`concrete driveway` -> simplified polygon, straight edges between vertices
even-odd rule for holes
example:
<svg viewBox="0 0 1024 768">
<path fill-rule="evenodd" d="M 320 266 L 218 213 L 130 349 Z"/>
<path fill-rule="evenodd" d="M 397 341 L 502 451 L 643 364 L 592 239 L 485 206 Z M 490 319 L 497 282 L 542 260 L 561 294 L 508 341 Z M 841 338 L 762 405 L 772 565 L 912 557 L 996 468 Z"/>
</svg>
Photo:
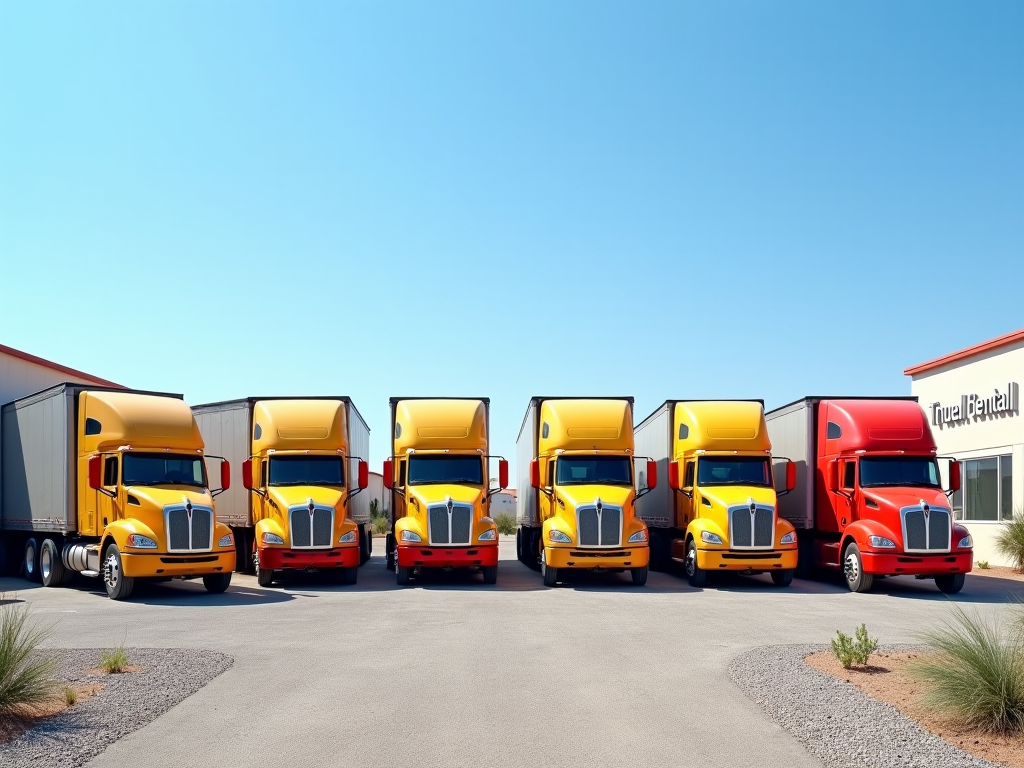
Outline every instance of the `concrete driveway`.
<svg viewBox="0 0 1024 768">
<path fill-rule="evenodd" d="M 850 594 L 842 585 L 798 580 L 788 589 L 775 589 L 768 577 L 742 578 L 700 591 L 675 576 L 652 574 L 646 588 L 632 588 L 625 575 L 585 576 L 569 586 L 546 590 L 536 574 L 515 561 L 514 540 L 504 539 L 498 585 L 487 588 L 479 579 L 446 575 L 400 590 L 379 553 L 361 571 L 357 587 L 328 585 L 309 577 L 269 590 L 258 589 L 254 578 L 237 575 L 227 594 L 209 596 L 200 585 L 180 582 L 147 587 L 129 602 L 116 603 L 86 586 L 56 590 L 34 587 L 21 580 L 0 579 L 0 592 L 15 593 L 30 602 L 37 616 L 56 622 L 50 644 L 62 647 L 201 647 L 233 655 L 234 667 L 150 725 L 115 744 L 90 764 L 96 768 L 205 766 L 210 767 L 376 766 L 426 768 L 437 766 L 786 766 L 819 766 L 794 739 L 768 719 L 729 681 L 727 665 L 740 652 L 760 645 L 827 642 L 838 627 L 850 633 L 861 621 L 884 642 L 914 641 L 914 632 L 947 615 L 949 601 L 927 581 L 888 578 L 869 594 Z M 1021 583 L 971 575 L 958 599 L 988 613 L 1024 594 Z"/>
</svg>

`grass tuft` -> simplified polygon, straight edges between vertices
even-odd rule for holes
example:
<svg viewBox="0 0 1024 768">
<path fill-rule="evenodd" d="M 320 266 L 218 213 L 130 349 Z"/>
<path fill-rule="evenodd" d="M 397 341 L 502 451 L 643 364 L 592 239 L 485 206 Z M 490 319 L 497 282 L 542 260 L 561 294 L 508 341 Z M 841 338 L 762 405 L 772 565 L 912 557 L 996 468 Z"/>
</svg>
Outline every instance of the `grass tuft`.
<svg viewBox="0 0 1024 768">
<path fill-rule="evenodd" d="M 1024 625 L 1019 618 L 1006 632 L 998 620 L 985 620 L 975 612 L 969 613 L 954 603 L 952 617 L 939 628 L 921 634 L 921 638 L 935 653 L 911 666 L 910 672 L 928 687 L 923 702 L 937 712 L 956 717 L 971 725 L 987 731 L 1005 733 L 1019 733 L 1024 731 Z"/>
<path fill-rule="evenodd" d="M 1010 560 L 1014 568 L 1019 571 L 1024 570 L 1024 512 L 1018 509 L 1010 520 L 1004 522 L 999 533 L 996 538 L 995 545 L 997 552 Z"/>
<path fill-rule="evenodd" d="M 63 692 L 65 701 L 68 707 L 74 706 L 77 702 L 77 694 L 75 690 L 71 687 L 65 687 Z"/>
<path fill-rule="evenodd" d="M 100 662 L 100 667 L 109 674 L 119 674 L 124 672 L 130 663 L 123 644 L 115 649 L 102 651 Z"/>
<path fill-rule="evenodd" d="M 515 534 L 517 528 L 516 519 L 514 515 L 507 513 L 499 513 L 494 518 L 499 534 L 506 535 Z"/>
<path fill-rule="evenodd" d="M 878 647 L 878 640 L 869 637 L 865 625 L 861 624 L 855 631 L 855 638 L 851 638 L 837 629 L 837 637 L 831 641 L 832 651 L 845 669 L 849 669 L 854 664 L 866 666 L 871 655 Z"/>
<path fill-rule="evenodd" d="M 34 711 L 53 696 L 55 685 L 52 676 L 58 664 L 56 657 L 36 652 L 49 634 L 49 630 L 30 620 L 28 607 L 21 604 L 0 604 L 0 715 L 8 715 L 21 710 Z"/>
</svg>

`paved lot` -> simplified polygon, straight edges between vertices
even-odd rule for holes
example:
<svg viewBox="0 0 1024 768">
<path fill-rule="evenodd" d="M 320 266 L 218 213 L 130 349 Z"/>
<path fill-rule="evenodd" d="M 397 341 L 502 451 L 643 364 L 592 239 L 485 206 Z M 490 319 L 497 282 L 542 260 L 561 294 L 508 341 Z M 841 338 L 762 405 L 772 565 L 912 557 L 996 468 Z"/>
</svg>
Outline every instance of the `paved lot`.
<svg viewBox="0 0 1024 768">
<path fill-rule="evenodd" d="M 32 604 L 37 615 L 56 622 L 51 644 L 64 647 L 141 646 L 206 648 L 234 655 L 235 667 L 147 727 L 113 745 L 90 765 L 103 768 L 145 765 L 149 768 L 195 766 L 375 766 L 426 768 L 434 766 L 815 766 L 819 763 L 736 689 L 726 673 L 730 659 L 745 649 L 770 644 L 826 642 L 838 627 L 850 632 L 860 621 L 885 642 L 914 641 L 914 631 L 947 614 L 949 601 L 929 582 L 895 578 L 876 583 L 876 592 L 856 596 L 837 584 L 797 580 L 789 590 L 774 589 L 768 577 L 737 578 L 720 586 L 696 591 L 676 577 L 653 573 L 645 589 L 629 586 L 625 575 L 590 576 L 553 591 L 515 560 L 514 541 L 504 540 L 498 586 L 446 575 L 411 588 L 398 589 L 379 554 L 361 571 L 357 587 L 332 586 L 306 577 L 281 589 L 261 590 L 251 577 L 237 576 L 225 595 L 208 596 L 199 584 L 150 585 L 128 603 L 116 603 L 86 586 L 50 591 L 13 579 L 0 579 L 0 592 L 15 592 Z M 1024 594 L 1021 582 L 970 576 L 958 600 L 987 613 Z"/>
</svg>

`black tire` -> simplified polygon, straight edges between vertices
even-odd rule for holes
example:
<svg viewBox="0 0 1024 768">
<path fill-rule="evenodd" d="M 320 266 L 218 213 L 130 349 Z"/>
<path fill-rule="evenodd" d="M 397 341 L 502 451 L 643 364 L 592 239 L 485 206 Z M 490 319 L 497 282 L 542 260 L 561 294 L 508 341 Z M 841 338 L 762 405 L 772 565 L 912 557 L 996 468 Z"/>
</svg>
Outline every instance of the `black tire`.
<svg viewBox="0 0 1024 768">
<path fill-rule="evenodd" d="M 771 573 L 772 580 L 775 586 L 780 587 L 787 587 L 791 585 L 794 577 L 794 570 L 788 568 L 787 570 L 773 571 Z"/>
<path fill-rule="evenodd" d="M 230 585 L 232 574 L 229 572 L 225 573 L 209 574 L 203 576 L 203 584 L 207 591 L 212 594 L 220 594 L 226 591 Z"/>
<path fill-rule="evenodd" d="M 541 572 L 544 585 L 548 587 L 555 587 L 557 584 L 559 579 L 558 568 L 548 566 L 546 563 L 546 556 L 542 554 L 541 559 Z"/>
<path fill-rule="evenodd" d="M 523 543 L 524 549 L 524 563 L 532 570 L 537 571 L 541 571 L 541 550 L 542 546 L 540 529 L 536 529 L 530 528 L 524 535 L 524 539 Z"/>
<path fill-rule="evenodd" d="M 482 568 L 483 580 L 485 584 L 490 585 L 496 584 L 498 576 L 498 566 L 484 566 Z"/>
<path fill-rule="evenodd" d="M 687 544 L 687 551 L 685 565 L 685 571 L 690 585 L 696 588 L 703 588 L 707 583 L 708 574 L 706 570 L 700 568 L 697 562 L 697 550 L 694 539 L 690 539 Z"/>
<path fill-rule="evenodd" d="M 30 537 L 26 542 L 23 550 L 22 565 L 22 574 L 27 581 L 35 583 L 39 583 L 40 579 L 39 574 L 39 554 L 40 548 L 36 538 Z"/>
<path fill-rule="evenodd" d="M 129 598 L 134 588 L 135 578 L 124 575 L 121 556 L 117 544 L 110 544 L 103 556 L 102 569 L 102 576 L 108 597 L 113 600 L 123 600 Z"/>
<path fill-rule="evenodd" d="M 938 589 L 945 594 L 956 594 L 960 592 L 965 583 L 965 574 L 961 573 L 943 574 L 935 577 L 935 582 Z"/>
<path fill-rule="evenodd" d="M 387 534 L 385 546 L 386 548 L 386 570 L 394 570 L 396 566 L 396 557 L 394 537 L 392 533 Z"/>
<path fill-rule="evenodd" d="M 650 545 L 650 560 L 649 569 L 658 572 L 668 572 L 671 568 L 672 563 L 671 558 L 671 536 L 659 530 L 649 528 Z"/>
<path fill-rule="evenodd" d="M 843 555 L 843 574 L 848 587 L 853 592 L 867 592 L 871 590 L 873 583 L 873 575 L 865 573 L 863 569 L 863 562 L 857 545 L 851 542 L 846 548 Z"/>
<path fill-rule="evenodd" d="M 405 586 L 410 584 L 412 577 L 412 567 L 396 565 L 395 569 L 397 584 L 400 586 Z"/>
<path fill-rule="evenodd" d="M 254 564 L 257 581 L 259 586 L 265 588 L 272 586 L 276 573 L 272 570 L 265 570 L 260 567 L 258 551 L 254 555 Z"/>
<path fill-rule="evenodd" d="M 647 581 L 649 571 L 649 567 L 645 566 L 640 568 L 634 568 L 630 570 L 633 586 L 644 586 Z"/>
<path fill-rule="evenodd" d="M 516 544 L 517 560 L 522 563 L 525 563 L 522 536 L 522 529 L 517 527 L 516 532 Z"/>
<path fill-rule="evenodd" d="M 338 583 L 345 585 L 356 585 L 358 578 L 358 568 L 353 567 L 351 568 L 347 568 L 337 569 L 336 579 Z"/>
<path fill-rule="evenodd" d="M 359 529 L 360 554 L 359 559 L 359 566 L 365 565 L 370 560 L 370 546 L 369 541 L 372 535 L 371 532 L 365 530 L 365 526 L 360 526 Z"/>
<path fill-rule="evenodd" d="M 42 545 L 39 557 L 39 570 L 41 582 L 44 587 L 62 587 L 68 580 L 69 574 L 63 563 L 59 546 L 53 539 L 45 539 Z"/>
</svg>

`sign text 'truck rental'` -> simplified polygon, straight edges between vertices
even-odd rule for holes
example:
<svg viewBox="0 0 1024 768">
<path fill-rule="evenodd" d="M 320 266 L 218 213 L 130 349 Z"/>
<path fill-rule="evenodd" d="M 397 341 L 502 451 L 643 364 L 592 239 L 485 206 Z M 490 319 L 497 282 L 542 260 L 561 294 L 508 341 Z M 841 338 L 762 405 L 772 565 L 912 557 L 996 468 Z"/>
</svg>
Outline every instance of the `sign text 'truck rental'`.
<svg viewBox="0 0 1024 768">
<path fill-rule="evenodd" d="M 964 394 L 956 405 L 943 405 L 939 402 L 931 403 L 931 415 L 932 425 L 937 425 L 969 423 L 972 419 L 1000 414 L 1013 415 L 1019 413 L 1019 385 L 1015 382 L 1009 382 L 1004 392 L 995 389 L 993 395 L 986 396 L 974 394 Z"/>
</svg>

